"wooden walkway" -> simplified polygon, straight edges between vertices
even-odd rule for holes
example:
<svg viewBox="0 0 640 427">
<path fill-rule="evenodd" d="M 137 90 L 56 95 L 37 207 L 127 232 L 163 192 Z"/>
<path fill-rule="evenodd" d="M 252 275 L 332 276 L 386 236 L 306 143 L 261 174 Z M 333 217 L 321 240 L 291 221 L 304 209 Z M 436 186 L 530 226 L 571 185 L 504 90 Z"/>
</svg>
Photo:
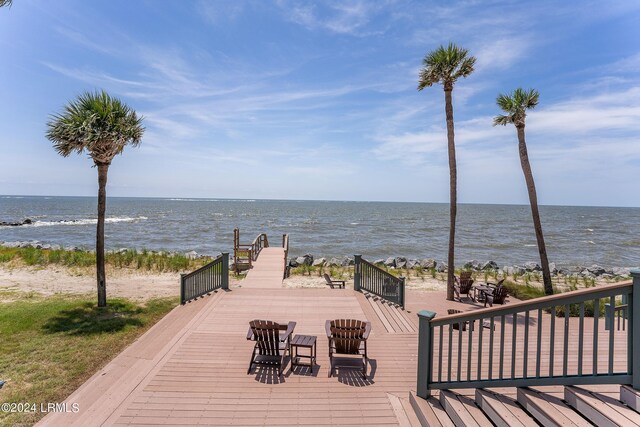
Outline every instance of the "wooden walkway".
<svg viewBox="0 0 640 427">
<path fill-rule="evenodd" d="M 284 274 L 284 249 L 280 247 L 266 247 L 261 250 L 257 259 L 253 264 L 253 268 L 247 272 L 247 276 L 241 283 L 242 288 L 278 288 L 282 287 L 282 282 Z"/>
</svg>

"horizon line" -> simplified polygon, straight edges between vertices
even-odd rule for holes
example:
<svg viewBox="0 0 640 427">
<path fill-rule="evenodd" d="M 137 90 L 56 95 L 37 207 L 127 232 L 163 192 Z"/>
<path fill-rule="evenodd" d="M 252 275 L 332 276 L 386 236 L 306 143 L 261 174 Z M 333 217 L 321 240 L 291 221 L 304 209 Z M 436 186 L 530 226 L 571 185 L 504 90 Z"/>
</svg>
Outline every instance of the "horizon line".
<svg viewBox="0 0 640 427">
<path fill-rule="evenodd" d="M 315 199 L 295 199 L 273 198 L 257 198 L 247 197 L 239 198 L 217 197 L 162 196 L 108 196 L 106 197 L 114 199 L 118 198 L 172 200 L 176 201 L 193 199 L 191 200 L 214 201 L 218 200 L 233 201 L 280 201 L 303 202 L 335 202 L 358 203 L 398 203 L 421 204 L 439 204 L 448 205 L 450 202 L 414 201 L 365 200 Z M 78 198 L 90 198 L 97 199 L 97 195 L 93 196 L 85 195 L 61 195 L 15 194 L 0 194 L 0 198 L 37 197 Z M 539 204 L 539 206 L 558 207 L 589 207 L 612 208 L 628 208 L 635 209 L 640 208 L 640 206 L 621 206 L 599 205 L 572 205 L 550 204 Z M 504 206 L 529 206 L 529 204 L 521 203 L 499 203 L 477 202 L 459 202 L 458 205 L 481 205 Z"/>
</svg>

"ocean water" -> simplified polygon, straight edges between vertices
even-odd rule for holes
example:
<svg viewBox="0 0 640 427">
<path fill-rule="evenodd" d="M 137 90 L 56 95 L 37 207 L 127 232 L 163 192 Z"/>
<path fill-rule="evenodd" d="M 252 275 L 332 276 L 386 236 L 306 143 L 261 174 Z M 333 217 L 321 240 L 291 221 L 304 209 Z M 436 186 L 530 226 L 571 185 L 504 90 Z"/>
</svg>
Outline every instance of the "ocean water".
<svg viewBox="0 0 640 427">
<path fill-rule="evenodd" d="M 202 254 L 216 254 L 223 251 L 232 251 L 234 227 L 240 227 L 242 243 L 250 243 L 257 234 L 266 231 L 272 245 L 280 245 L 283 233 L 290 235 L 290 254 L 295 255 L 310 253 L 316 256 L 351 256 L 358 253 L 371 260 L 393 256 L 446 260 L 449 216 L 447 204 L 367 202 L 141 198 L 109 198 L 107 203 L 106 244 L 110 249 L 127 248 L 178 251 L 196 251 Z M 640 265 L 640 208 L 540 206 L 549 259 L 560 267 L 597 264 L 609 267 L 632 267 Z M 456 264 L 460 265 L 469 260 L 495 260 L 501 266 L 539 260 L 529 205 L 489 205 L 461 204 L 458 209 L 456 244 Z M 0 227 L 0 242 L 37 240 L 44 243 L 91 248 L 95 245 L 96 199 L 91 197 L 64 197 L 0 196 L 0 221 L 17 222 L 30 217 L 34 224 L 17 227 Z"/>
</svg>

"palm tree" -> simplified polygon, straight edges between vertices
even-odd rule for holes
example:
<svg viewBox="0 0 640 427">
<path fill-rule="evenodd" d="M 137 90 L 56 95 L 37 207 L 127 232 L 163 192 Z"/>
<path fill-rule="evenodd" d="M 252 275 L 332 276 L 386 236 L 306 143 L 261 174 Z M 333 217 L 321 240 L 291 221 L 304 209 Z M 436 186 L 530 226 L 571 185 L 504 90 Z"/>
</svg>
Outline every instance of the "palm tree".
<svg viewBox="0 0 640 427">
<path fill-rule="evenodd" d="M 54 149 L 65 158 L 74 152 L 81 153 L 86 152 L 97 168 L 99 185 L 98 198 L 98 217 L 96 239 L 96 251 L 98 307 L 106 307 L 106 285 L 104 251 L 104 222 L 105 218 L 107 173 L 112 160 L 116 155 L 121 154 L 127 145 L 136 146 L 140 144 L 144 129 L 141 116 L 121 101 L 108 95 L 104 90 L 100 92 L 86 92 L 67 105 L 62 113 L 52 115 L 48 123 L 47 138 L 53 142 Z"/>
<path fill-rule="evenodd" d="M 11 7 L 12 3 L 12 0 L 0 0 L 0 7 L 4 7 L 5 6 Z"/>
<path fill-rule="evenodd" d="M 468 50 L 451 43 L 446 47 L 441 46 L 426 55 L 423 60 L 423 67 L 420 71 L 418 89 L 419 91 L 436 83 L 441 83 L 444 89 L 445 97 L 445 107 L 447 130 L 449 166 L 450 170 L 450 225 L 447 276 L 447 300 L 454 300 L 454 274 L 455 266 L 454 259 L 455 231 L 457 208 L 457 173 L 455 153 L 454 125 L 452 99 L 452 93 L 454 85 L 459 78 L 465 78 L 473 72 L 476 58 L 468 55 Z"/>
<path fill-rule="evenodd" d="M 538 91 L 534 89 L 525 90 L 521 88 L 516 88 L 512 94 L 500 94 L 496 100 L 498 106 L 506 113 L 506 115 L 499 115 L 494 118 L 493 125 L 506 125 L 512 123 L 516 127 L 519 144 L 519 152 L 521 165 L 524 175 L 528 191 L 538 248 L 541 261 L 545 294 L 552 295 L 553 291 L 548 259 L 543 234 L 538 206 L 536 190 L 533 176 L 528 156 L 527 148 L 525 140 L 525 125 L 526 111 L 533 108 L 538 105 L 539 97 Z"/>
</svg>

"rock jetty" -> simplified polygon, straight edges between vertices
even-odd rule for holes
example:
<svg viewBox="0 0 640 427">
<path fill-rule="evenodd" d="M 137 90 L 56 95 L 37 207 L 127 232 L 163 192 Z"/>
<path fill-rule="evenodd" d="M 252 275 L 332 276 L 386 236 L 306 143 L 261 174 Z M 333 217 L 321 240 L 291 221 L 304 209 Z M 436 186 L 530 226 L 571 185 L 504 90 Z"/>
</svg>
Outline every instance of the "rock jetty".
<svg viewBox="0 0 640 427">
<path fill-rule="evenodd" d="M 8 222 L 0 221 L 0 226 L 7 226 L 14 227 L 33 224 L 33 220 L 27 218 L 20 222 Z"/>
<path fill-rule="evenodd" d="M 555 263 L 550 263 L 551 274 L 555 276 L 570 276 L 594 278 L 605 278 L 629 277 L 631 269 L 639 267 L 615 267 L 607 268 L 597 264 L 589 266 L 576 266 L 572 268 L 558 268 Z M 501 268 L 495 260 L 484 261 L 470 260 L 461 265 L 463 269 L 479 272 L 495 272 L 512 276 L 522 276 L 526 274 L 541 274 L 542 269 L 536 261 L 530 261 L 520 265 L 503 265 Z M 420 260 L 401 256 L 376 259 L 371 263 L 393 269 L 407 269 L 414 270 L 418 269 L 431 270 L 442 273 L 447 271 L 447 265 L 445 261 L 440 261 L 430 258 Z M 289 258 L 288 265 L 292 268 L 303 266 L 310 266 L 319 267 L 323 266 L 332 267 L 344 267 L 354 265 L 354 257 L 322 257 L 316 258 L 310 254 Z"/>
</svg>

